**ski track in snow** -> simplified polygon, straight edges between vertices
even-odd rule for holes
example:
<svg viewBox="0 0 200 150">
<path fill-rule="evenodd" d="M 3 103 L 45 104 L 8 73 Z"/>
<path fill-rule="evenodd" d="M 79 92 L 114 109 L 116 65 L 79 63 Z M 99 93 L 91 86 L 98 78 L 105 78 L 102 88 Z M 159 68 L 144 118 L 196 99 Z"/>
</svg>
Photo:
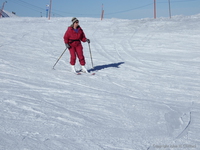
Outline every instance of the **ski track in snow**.
<svg viewBox="0 0 200 150">
<path fill-rule="evenodd" d="M 68 51 L 63 55 L 53 71 L 52 67 L 65 48 L 63 41 L 63 36 L 72 18 L 53 18 L 49 20 L 42 18 L 8 18 L 0 19 L 1 28 L 0 35 L 0 96 L 0 150 L 55 150 L 149 150 L 164 149 L 168 150 L 179 149 L 198 149 L 199 145 L 200 118 L 199 114 L 200 78 L 200 56 L 199 47 L 200 29 L 199 25 L 200 15 L 193 16 L 175 16 L 171 19 L 166 18 L 133 20 L 109 19 L 100 20 L 93 18 L 80 18 L 80 24 L 86 35 L 91 41 L 91 47 L 95 68 L 91 69 L 90 56 L 87 43 L 83 43 L 88 70 L 97 73 L 93 76 L 84 74 L 76 75 L 70 72 L 69 57 Z M 75 68 L 79 69 L 78 60 Z"/>
</svg>

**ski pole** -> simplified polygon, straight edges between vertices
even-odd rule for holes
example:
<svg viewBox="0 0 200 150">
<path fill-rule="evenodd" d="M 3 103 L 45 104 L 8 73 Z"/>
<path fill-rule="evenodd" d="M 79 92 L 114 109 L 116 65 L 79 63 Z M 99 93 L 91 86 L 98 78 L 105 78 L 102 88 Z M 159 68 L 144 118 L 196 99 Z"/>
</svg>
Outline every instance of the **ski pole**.
<svg viewBox="0 0 200 150">
<path fill-rule="evenodd" d="M 90 45 L 88 42 L 89 47 L 90 55 L 91 60 L 92 68 L 94 68 L 93 63 L 91 50 Z"/>
<path fill-rule="evenodd" d="M 66 48 L 58 59 L 54 65 L 53 68 L 54 70 L 54 68 L 60 59 L 67 49 L 68 48 Z"/>
</svg>

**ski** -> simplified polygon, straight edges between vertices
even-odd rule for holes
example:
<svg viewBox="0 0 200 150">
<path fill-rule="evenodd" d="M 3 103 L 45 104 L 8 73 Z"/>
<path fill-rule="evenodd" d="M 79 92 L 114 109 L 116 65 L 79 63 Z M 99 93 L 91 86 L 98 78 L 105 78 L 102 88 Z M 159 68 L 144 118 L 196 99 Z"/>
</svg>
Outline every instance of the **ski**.
<svg viewBox="0 0 200 150">
<path fill-rule="evenodd" d="M 95 75 L 95 72 L 88 72 L 87 70 L 85 71 L 80 70 L 76 70 L 75 74 L 78 75 L 86 74 L 89 75 Z"/>
<path fill-rule="evenodd" d="M 84 73 L 78 72 L 74 74 L 79 75 L 86 74 L 89 75 L 95 75 L 94 71 L 93 73 Z"/>
<path fill-rule="evenodd" d="M 84 74 L 91 75 L 95 75 L 97 73 L 94 72 L 90 73 L 89 71 L 88 73 L 77 71 L 75 72 L 71 71 L 73 72 L 69 71 L 67 72 L 70 72 L 76 75 L 80 75 Z M 56 70 L 54 67 L 53 70 Z"/>
</svg>

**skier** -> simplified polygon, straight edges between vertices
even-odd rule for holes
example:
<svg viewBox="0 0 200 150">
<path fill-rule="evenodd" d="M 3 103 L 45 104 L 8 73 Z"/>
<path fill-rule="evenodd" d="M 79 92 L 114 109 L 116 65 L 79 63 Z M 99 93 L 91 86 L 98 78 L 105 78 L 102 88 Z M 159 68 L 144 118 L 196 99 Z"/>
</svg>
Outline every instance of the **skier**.
<svg viewBox="0 0 200 150">
<path fill-rule="evenodd" d="M 76 57 L 78 57 L 80 65 L 81 65 L 81 71 L 87 73 L 88 73 L 87 69 L 85 67 L 85 63 L 86 65 L 85 59 L 83 53 L 83 48 L 81 42 L 86 42 L 90 43 L 90 40 L 86 38 L 86 37 L 82 29 L 79 25 L 79 21 L 78 19 L 74 17 L 71 21 L 72 21 L 72 25 L 68 27 L 68 28 L 64 35 L 64 41 L 67 49 L 68 47 L 70 54 L 70 62 L 72 69 L 72 71 L 76 73 L 75 65 L 76 61 Z"/>
</svg>

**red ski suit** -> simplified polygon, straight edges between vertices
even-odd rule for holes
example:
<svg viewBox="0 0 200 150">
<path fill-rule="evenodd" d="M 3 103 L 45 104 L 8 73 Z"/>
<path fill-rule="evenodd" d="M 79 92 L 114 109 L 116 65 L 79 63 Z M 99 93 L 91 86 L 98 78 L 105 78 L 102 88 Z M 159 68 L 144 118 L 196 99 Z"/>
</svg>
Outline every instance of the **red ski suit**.
<svg viewBox="0 0 200 150">
<path fill-rule="evenodd" d="M 81 42 L 82 40 L 82 42 L 86 42 L 87 38 L 86 38 L 84 33 L 81 27 L 79 26 L 78 26 L 76 31 L 71 25 L 67 30 L 64 35 L 64 42 L 70 45 L 69 51 L 71 56 L 70 61 L 70 63 L 71 65 L 75 65 L 76 61 L 76 56 L 77 56 L 81 65 L 85 65 L 85 59 L 83 53 L 83 48 Z"/>
</svg>

